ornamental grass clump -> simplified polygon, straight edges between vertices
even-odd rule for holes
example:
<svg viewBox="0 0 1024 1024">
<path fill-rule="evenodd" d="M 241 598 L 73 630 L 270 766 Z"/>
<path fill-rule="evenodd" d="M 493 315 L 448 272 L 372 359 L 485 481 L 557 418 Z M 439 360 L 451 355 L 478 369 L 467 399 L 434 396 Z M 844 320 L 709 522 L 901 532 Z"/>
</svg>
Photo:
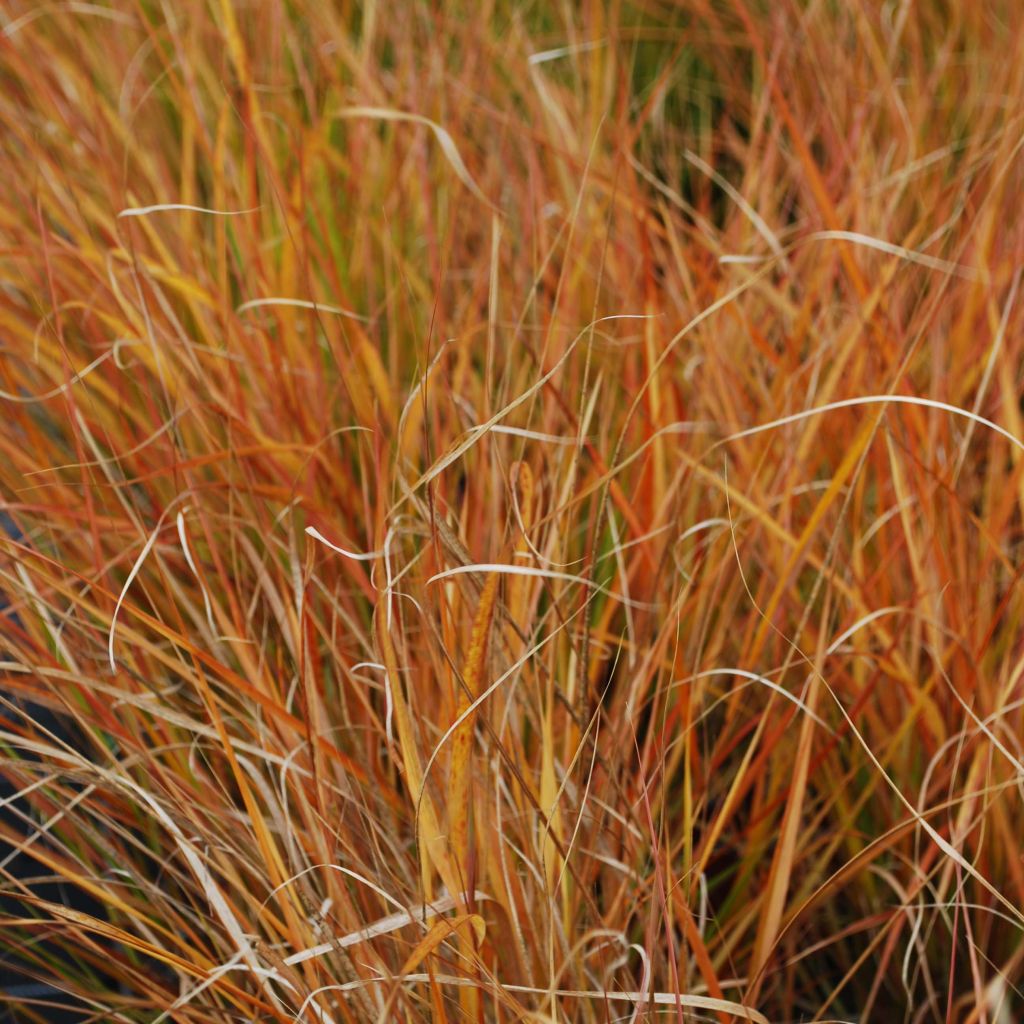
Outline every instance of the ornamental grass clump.
<svg viewBox="0 0 1024 1024">
<path fill-rule="evenodd" d="M 10 1019 L 162 1024 L 427 1022 L 894 1021 L 1008 1024 L 1024 1015 L 1024 591 L 1024 316 L 1020 299 L 1024 7 L 1010 2 L 887 4 L 694 0 L 564 4 L 193 0 L 45 4 L 8 0 L 0 9 L 0 963 Z"/>
</svg>

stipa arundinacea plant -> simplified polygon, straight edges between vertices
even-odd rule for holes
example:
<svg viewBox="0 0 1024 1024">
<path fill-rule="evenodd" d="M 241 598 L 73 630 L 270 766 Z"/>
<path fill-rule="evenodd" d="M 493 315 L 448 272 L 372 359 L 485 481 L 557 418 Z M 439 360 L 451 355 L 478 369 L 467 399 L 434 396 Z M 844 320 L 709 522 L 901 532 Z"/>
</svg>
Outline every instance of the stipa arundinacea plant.
<svg viewBox="0 0 1024 1024">
<path fill-rule="evenodd" d="M 166 1022 L 926 1020 L 1005 1024 L 1021 1014 L 1021 463 L 1020 190 L 1021 13 L 1016 5 L 618 4 L 124 3 L 6 5 L 0 38 L 0 704 L 0 982 L 11 1019 Z"/>
</svg>

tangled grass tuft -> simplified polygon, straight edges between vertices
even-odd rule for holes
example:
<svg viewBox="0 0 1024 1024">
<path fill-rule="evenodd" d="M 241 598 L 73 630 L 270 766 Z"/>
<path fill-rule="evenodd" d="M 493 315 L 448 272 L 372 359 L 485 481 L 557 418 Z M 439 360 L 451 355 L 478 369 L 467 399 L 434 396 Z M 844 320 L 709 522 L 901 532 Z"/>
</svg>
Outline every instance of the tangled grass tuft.
<svg viewBox="0 0 1024 1024">
<path fill-rule="evenodd" d="M 0 3 L 0 753 L 7 790 L 0 827 L 0 951 L 24 983 L 5 997 L 17 1020 L 42 1022 L 57 1004 L 97 1022 L 510 1022 L 894 1020 L 1007 1024 L 1023 1015 L 1024 547 L 1024 335 L 1020 296 L 1024 10 L 1018 2 L 824 3 L 700 0 L 564 4 L 197 0 L 64 3 Z"/>
</svg>

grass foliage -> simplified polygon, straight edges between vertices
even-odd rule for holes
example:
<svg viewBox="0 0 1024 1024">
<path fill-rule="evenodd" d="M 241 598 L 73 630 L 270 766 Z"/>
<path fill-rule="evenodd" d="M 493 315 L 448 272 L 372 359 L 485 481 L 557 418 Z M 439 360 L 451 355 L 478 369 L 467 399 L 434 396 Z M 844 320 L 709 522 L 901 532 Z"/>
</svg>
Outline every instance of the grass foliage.
<svg viewBox="0 0 1024 1024">
<path fill-rule="evenodd" d="M 9 791 L 2 823 L 0 948 L 54 993 L 8 1000 L 19 1020 L 44 1020 L 48 1003 L 84 1003 L 95 1022 L 265 1022 L 946 1021 L 1007 1024 L 1023 1013 L 1024 445 L 1020 282 L 1024 9 L 1017 3 L 708 0 L 569 3 L 269 0 L 118 0 L 84 3 L 0 3 L 0 753 Z"/>
</svg>

